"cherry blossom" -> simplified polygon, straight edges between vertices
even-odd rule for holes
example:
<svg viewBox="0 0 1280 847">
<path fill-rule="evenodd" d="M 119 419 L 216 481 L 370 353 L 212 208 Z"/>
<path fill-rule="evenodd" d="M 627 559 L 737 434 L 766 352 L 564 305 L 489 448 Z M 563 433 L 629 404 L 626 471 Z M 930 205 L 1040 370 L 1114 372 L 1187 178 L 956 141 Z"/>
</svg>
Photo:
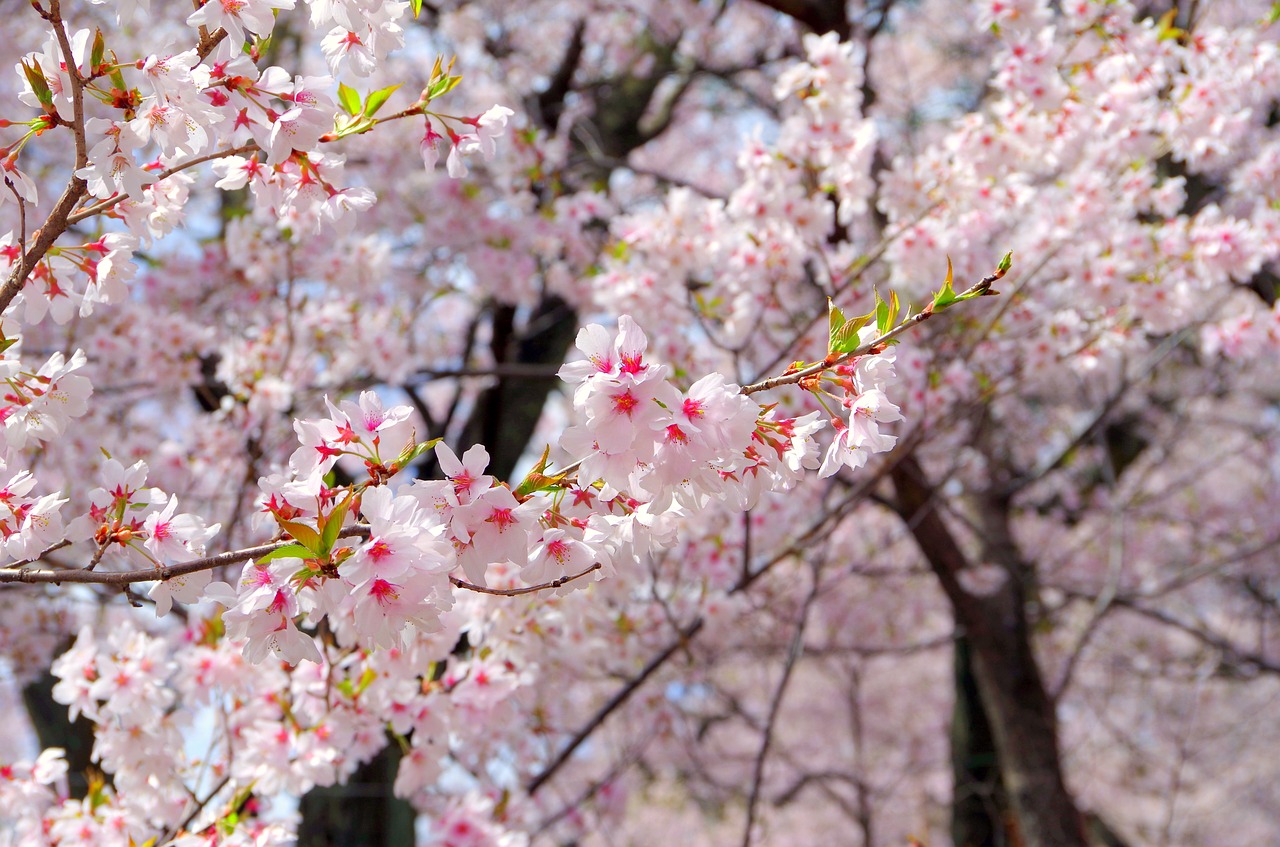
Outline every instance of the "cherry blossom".
<svg viewBox="0 0 1280 847">
<path fill-rule="evenodd" d="M 343 783 L 388 748 L 403 754 L 391 789 L 414 805 L 427 844 L 639 843 L 946 843 L 973 814 L 1026 845 L 1084 843 L 1062 828 L 1095 816 L 1127 843 L 1270 845 L 1274 835 L 1274 574 L 1279 429 L 1269 357 L 1280 347 L 1274 279 L 1280 252 L 1277 29 L 1248 3 L 1181 4 L 1168 15 L 1129 2 L 844 4 L 554 2 L 445 4 L 212 0 L 192 6 L 61 1 L 14 13 L 6 28 L 8 110 L 0 116 L 0 312 L 0 482 L 0 698 L 18 719 L 0 743 L 0 843 L 285 844 L 299 832 L 298 795 Z M 84 787 L 78 751 L 38 750 L 16 697 L 52 668 L 54 700 L 92 725 L 92 763 L 110 779 Z M 997 730 L 988 748 L 957 728 L 980 717 Z"/>
</svg>

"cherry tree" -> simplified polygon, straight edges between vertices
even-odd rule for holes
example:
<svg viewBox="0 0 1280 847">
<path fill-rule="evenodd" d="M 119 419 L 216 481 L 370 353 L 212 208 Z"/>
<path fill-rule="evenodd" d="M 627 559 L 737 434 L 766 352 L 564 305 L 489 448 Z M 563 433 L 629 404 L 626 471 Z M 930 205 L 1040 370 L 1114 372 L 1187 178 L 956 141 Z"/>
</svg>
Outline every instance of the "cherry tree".
<svg viewBox="0 0 1280 847">
<path fill-rule="evenodd" d="M 464 3 L 251 0 L 170 5 L 37 2 L 8 25 L 0 231 L 3 368 L 0 626 L 6 696 L 22 695 L 33 731 L 0 742 L 0 840 L 13 844 L 406 843 L 453 845 L 601 843 L 1118 844 L 1271 844 L 1275 833 L 1277 651 L 1275 313 L 1280 235 L 1280 53 L 1275 12 L 1258 3 L 1008 2 Z M 384 783 L 400 803 L 361 804 L 341 786 Z"/>
</svg>

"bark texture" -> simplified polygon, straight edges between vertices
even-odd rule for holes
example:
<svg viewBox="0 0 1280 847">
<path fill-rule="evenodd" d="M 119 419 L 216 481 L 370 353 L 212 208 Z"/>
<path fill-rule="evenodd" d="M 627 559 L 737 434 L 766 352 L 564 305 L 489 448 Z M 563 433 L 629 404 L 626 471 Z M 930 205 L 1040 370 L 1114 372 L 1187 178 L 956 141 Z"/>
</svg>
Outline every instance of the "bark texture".
<svg viewBox="0 0 1280 847">
<path fill-rule="evenodd" d="M 959 574 L 970 564 L 963 549 L 937 509 L 935 490 L 915 456 L 907 456 L 892 472 L 898 510 L 951 603 L 957 621 L 969 643 L 974 678 L 982 707 L 989 719 L 1004 790 L 1013 813 L 1013 842 L 1026 847 L 1088 847 L 1084 820 L 1063 780 L 1055 712 L 1033 652 L 1026 608 L 1033 570 L 1021 557 L 1008 527 L 1008 503 L 992 496 L 980 502 L 985 559 L 1001 567 L 1008 577 L 990 594 L 973 594 L 963 588 Z"/>
</svg>

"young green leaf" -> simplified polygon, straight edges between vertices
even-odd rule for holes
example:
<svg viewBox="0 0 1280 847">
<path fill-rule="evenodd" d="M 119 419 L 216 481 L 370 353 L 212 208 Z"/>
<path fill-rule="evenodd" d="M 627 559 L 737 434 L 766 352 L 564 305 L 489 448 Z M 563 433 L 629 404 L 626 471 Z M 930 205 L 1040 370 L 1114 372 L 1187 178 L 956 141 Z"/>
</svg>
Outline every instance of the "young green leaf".
<svg viewBox="0 0 1280 847">
<path fill-rule="evenodd" d="M 290 544 L 272 551 L 261 557 L 257 560 L 260 564 L 279 559 L 290 558 L 310 558 L 313 554 L 311 551 L 299 544 Z"/>
<path fill-rule="evenodd" d="M 835 347 L 837 336 L 840 331 L 846 322 L 845 316 L 840 308 L 836 306 L 832 299 L 828 297 L 829 321 L 829 352 L 837 352 Z"/>
<path fill-rule="evenodd" d="M 462 75 L 455 75 L 453 76 L 444 76 L 432 82 L 429 86 L 427 94 L 427 99 L 432 100 L 445 95 L 460 83 L 462 79 Z"/>
<path fill-rule="evenodd" d="M 953 288 L 953 266 L 949 256 L 947 258 L 947 272 L 943 285 L 935 295 L 933 301 L 932 309 L 935 313 L 941 311 L 959 299 L 956 295 Z"/>
<path fill-rule="evenodd" d="M 406 446 L 397 457 L 395 461 L 396 467 L 403 469 L 415 461 L 422 455 L 432 449 L 443 439 L 436 438 L 422 443 L 411 443 Z"/>
<path fill-rule="evenodd" d="M 401 86 L 398 84 L 371 92 L 366 99 L 363 114 L 371 118 L 385 103 L 392 93 Z"/>
<path fill-rule="evenodd" d="M 338 90 L 338 100 L 344 111 L 351 115 L 357 115 L 361 113 L 360 97 L 359 93 L 354 89 L 340 82 Z"/>
<path fill-rule="evenodd" d="M 327 556 L 333 547 L 343 526 L 353 498 L 349 493 L 341 502 L 337 504 L 323 520 L 321 536 L 321 549 L 317 551 L 319 555 Z"/>
<path fill-rule="evenodd" d="M 280 526 L 294 538 L 299 544 L 305 548 L 314 556 L 323 556 L 321 536 L 317 530 L 305 524 L 294 521 L 280 521 Z"/>
<path fill-rule="evenodd" d="M 91 54 L 89 70 L 90 74 L 97 75 L 104 62 L 105 54 L 105 43 L 103 34 L 101 29 L 96 29 L 91 49 Z"/>
<path fill-rule="evenodd" d="M 861 345 L 859 331 L 872 319 L 872 313 L 849 318 L 841 327 L 839 331 L 832 336 L 830 343 L 830 352 L 840 354 L 847 354 L 855 351 Z"/>
<path fill-rule="evenodd" d="M 29 66 L 25 59 L 21 60 L 21 65 L 29 85 L 40 103 L 49 112 L 53 107 L 53 98 L 45 76 L 37 59 L 33 58 Z"/>
<path fill-rule="evenodd" d="M 877 330 L 877 335 L 884 335 L 892 326 L 892 315 L 890 309 L 890 304 L 883 300 L 877 290 L 875 293 L 875 315 Z"/>
</svg>

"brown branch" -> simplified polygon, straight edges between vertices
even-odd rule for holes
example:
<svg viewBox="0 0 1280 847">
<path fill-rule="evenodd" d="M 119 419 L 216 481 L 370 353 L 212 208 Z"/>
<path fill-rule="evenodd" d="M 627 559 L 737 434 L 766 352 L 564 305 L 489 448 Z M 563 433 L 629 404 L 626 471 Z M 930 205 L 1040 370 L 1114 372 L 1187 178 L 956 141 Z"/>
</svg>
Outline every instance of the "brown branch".
<svg viewBox="0 0 1280 847">
<path fill-rule="evenodd" d="M 37 232 L 29 249 L 24 250 L 21 259 L 0 288 L 0 312 L 5 311 L 24 285 L 29 275 L 69 225 L 68 217 L 87 192 L 87 181 L 73 174 L 66 187 L 43 225 Z M 37 9 L 43 18 L 50 23 L 59 44 L 70 80 L 73 109 L 73 118 L 71 122 L 59 121 L 70 128 L 74 138 L 75 152 L 75 170 L 87 165 L 87 143 L 84 126 L 83 95 L 83 79 L 74 61 L 73 53 L 62 22 L 59 0 L 53 0 L 47 12 Z"/>
<path fill-rule="evenodd" d="M 72 211 L 87 192 L 87 182 L 79 177 L 73 176 L 43 225 L 37 232 L 31 246 L 22 255 L 21 259 L 0 288 L 0 312 L 5 311 L 24 285 L 28 277 L 36 266 L 44 257 L 57 239 L 64 233 L 70 224 L 68 219 Z"/>
<path fill-rule="evenodd" d="M 785 692 L 795 667 L 803 652 L 803 638 L 810 610 L 817 596 L 820 581 L 815 571 L 812 585 L 804 602 L 778 683 L 772 696 L 766 721 L 762 731 L 762 741 L 754 762 L 751 788 L 748 800 L 742 843 L 743 847 L 751 847 L 752 836 L 760 794 L 762 788 L 764 767 L 772 741 L 774 729 Z"/>
<path fill-rule="evenodd" d="M 1280 674 L 1280 663 L 1260 653 L 1241 648 L 1231 643 L 1228 639 L 1199 626 L 1184 621 L 1168 613 L 1147 607 L 1125 597 L 1116 597 L 1112 605 L 1186 634 L 1222 654 L 1224 660 L 1239 668 L 1272 674 Z"/>
<path fill-rule="evenodd" d="M 539 364 L 532 364 L 517 362 L 495 363 L 488 367 L 466 368 L 430 368 L 424 369 L 415 374 L 415 378 L 420 378 L 424 381 L 447 378 L 482 377 L 549 379 L 556 378 L 558 371 L 558 366 Z"/>
<path fill-rule="evenodd" d="M 704 625 L 704 620 L 700 617 L 679 633 L 677 637 L 662 651 L 653 657 L 640 673 L 629 680 L 574 736 L 550 764 L 535 776 L 528 784 L 526 791 L 531 797 L 564 765 L 583 742 L 617 709 L 622 705 L 672 656 L 700 631 Z"/>
<path fill-rule="evenodd" d="M 171 176 L 195 166 L 209 161 L 259 150 L 255 141 L 241 146 L 222 150 L 196 157 L 168 168 L 160 173 L 152 184 L 158 183 Z M 72 225 L 101 213 L 130 198 L 129 194 L 117 194 L 67 217 L 67 224 Z"/>
<path fill-rule="evenodd" d="M 740 393 L 746 396 L 785 385 L 796 384 L 807 378 L 818 375 L 835 366 L 870 352 L 874 349 L 890 341 L 936 314 L 928 307 L 920 312 L 906 318 L 897 325 L 871 341 L 830 361 L 823 361 L 797 371 L 768 379 L 743 387 Z M 999 271 L 984 278 L 957 296 L 958 299 L 989 295 L 992 284 L 1004 275 Z"/>
<path fill-rule="evenodd" d="M 756 0 L 762 5 L 792 18 L 820 35 L 832 31 L 842 40 L 848 40 L 851 34 L 851 25 L 846 13 L 845 3 L 828 0 Z"/>
<path fill-rule="evenodd" d="M 178 564 L 124 572 L 98 572 L 85 569 L 42 569 L 18 567 L 0 569 L 0 584 L 9 583 L 35 584 L 40 583 L 88 583 L 121 586 L 134 583 L 161 580 L 251 560 L 298 542 L 289 539 L 197 559 Z M 369 527 L 353 526 L 343 530 L 338 537 L 369 536 Z"/>
<path fill-rule="evenodd" d="M 531 586 L 520 587 L 505 589 L 496 589 L 467 582 L 452 576 L 450 578 L 451 583 L 458 588 L 495 596 L 520 596 L 551 589 L 557 589 L 602 568 L 602 564 L 598 562 L 576 574 L 564 576 L 552 581 Z"/>
</svg>

